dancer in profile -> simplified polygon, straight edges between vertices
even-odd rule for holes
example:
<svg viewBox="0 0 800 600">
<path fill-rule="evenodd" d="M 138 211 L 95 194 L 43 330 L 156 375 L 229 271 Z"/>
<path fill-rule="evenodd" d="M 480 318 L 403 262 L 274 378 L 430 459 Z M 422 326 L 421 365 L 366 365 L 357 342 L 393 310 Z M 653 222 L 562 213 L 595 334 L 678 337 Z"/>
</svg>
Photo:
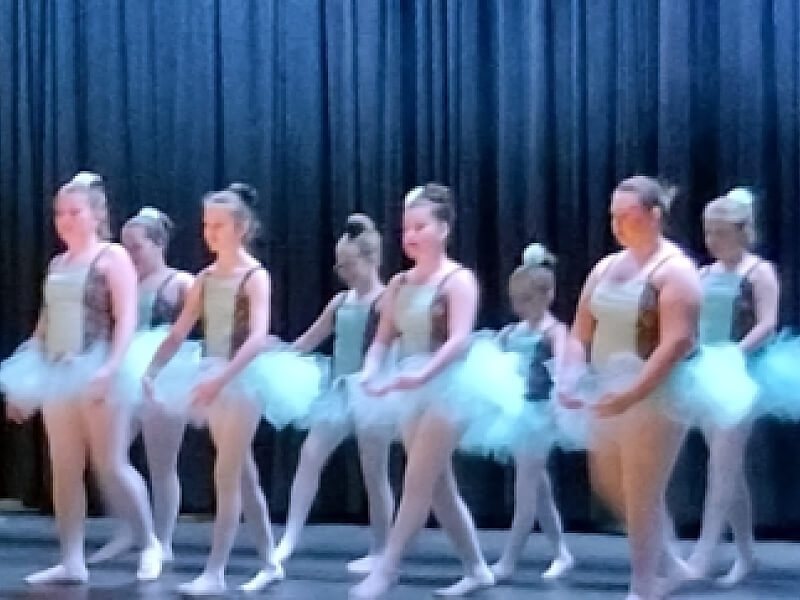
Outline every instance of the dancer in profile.
<svg viewBox="0 0 800 600">
<path fill-rule="evenodd" d="M 192 275 L 166 265 L 165 255 L 173 226 L 168 216 L 156 208 L 145 207 L 126 222 L 121 231 L 121 241 L 131 257 L 138 276 L 138 331 L 149 331 L 171 325 L 181 311 L 186 294 L 193 282 Z M 146 401 L 141 408 L 140 415 L 141 428 L 150 479 L 155 533 L 162 547 L 164 562 L 173 560 L 172 540 L 180 505 L 180 485 L 177 469 L 178 455 L 186 424 L 185 415 L 165 410 L 160 403 Z M 89 564 L 99 563 L 112 558 L 125 551 L 133 544 L 134 534 L 130 524 L 122 523 L 112 540 L 88 558 Z M 146 356 L 136 357 L 146 365 L 152 357 L 147 349 L 134 342 L 130 352 L 144 352 Z"/>
<path fill-rule="evenodd" d="M 132 414 L 141 397 L 140 388 L 124 359 L 136 327 L 136 272 L 125 249 L 109 242 L 108 204 L 102 179 L 93 173 L 80 173 L 58 191 L 55 200 L 54 222 L 58 236 L 67 250 L 50 261 L 44 284 L 44 301 L 39 322 L 30 340 L 0 366 L 0 385 L 13 408 L 11 416 L 21 419 L 33 410 L 42 409 L 52 462 L 54 507 L 61 548 L 60 564 L 27 577 L 29 583 L 83 583 L 89 580 L 84 555 L 84 524 L 86 508 L 84 477 L 87 453 L 104 495 L 115 514 L 133 525 L 143 547 L 136 578 L 149 581 L 160 576 L 163 549 L 155 536 L 145 483 L 128 459 Z"/>
<path fill-rule="evenodd" d="M 203 200 L 203 233 L 206 244 L 215 257 L 214 262 L 199 273 L 186 298 L 182 312 L 156 352 L 143 380 L 144 389 L 152 401 L 163 402 L 167 410 L 188 411 L 192 419 L 207 423 L 217 452 L 214 473 L 216 492 L 216 512 L 211 549 L 203 573 L 193 581 L 180 585 L 179 591 L 188 595 L 221 594 L 225 589 L 225 570 L 242 512 L 256 544 L 264 568 L 241 589 L 255 592 L 284 577 L 281 567 L 272 561 L 273 541 L 266 505 L 258 480 L 258 474 L 252 451 L 252 441 L 262 415 L 279 428 L 306 416 L 309 406 L 318 393 L 320 382 L 319 372 L 311 363 L 285 353 L 264 352 L 269 323 L 270 287 L 268 273 L 247 250 L 246 245 L 256 232 L 257 222 L 251 207 L 255 199 L 255 190 L 243 184 L 235 184 L 224 190 L 210 193 Z M 180 351 L 182 343 L 201 316 L 204 324 L 203 359 L 199 361 L 194 353 Z M 186 399 L 191 399 L 191 406 L 185 407 Z"/>
<path fill-rule="evenodd" d="M 388 476 L 388 455 L 393 433 L 391 428 L 355 428 L 344 377 L 360 371 L 365 351 L 371 342 L 377 327 L 381 297 L 385 288 L 380 279 L 381 237 L 371 220 L 364 215 L 354 214 L 348 218 L 345 232 L 336 245 L 336 271 L 348 289 L 335 295 L 312 326 L 291 345 L 298 351 L 311 352 L 333 333 L 334 337 L 330 387 L 313 407 L 309 417 L 311 427 L 301 450 L 297 471 L 292 485 L 288 516 L 283 536 L 275 551 L 275 562 L 283 562 L 294 550 L 318 489 L 321 471 L 334 449 L 355 429 L 368 501 L 373 544 L 368 555 L 348 564 L 348 570 L 359 573 L 369 572 L 374 559 L 383 550 L 391 522 L 394 502 Z"/>
</svg>

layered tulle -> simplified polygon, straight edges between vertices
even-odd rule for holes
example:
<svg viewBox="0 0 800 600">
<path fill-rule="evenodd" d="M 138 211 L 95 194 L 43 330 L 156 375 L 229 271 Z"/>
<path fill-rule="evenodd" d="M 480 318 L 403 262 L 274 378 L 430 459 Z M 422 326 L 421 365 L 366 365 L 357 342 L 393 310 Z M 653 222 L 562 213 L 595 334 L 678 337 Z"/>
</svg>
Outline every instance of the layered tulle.
<svg viewBox="0 0 800 600">
<path fill-rule="evenodd" d="M 267 420 L 275 427 L 280 429 L 289 425 L 302 425 L 307 418 L 314 402 L 318 399 L 323 379 L 323 372 L 316 360 L 288 350 L 276 349 L 259 354 L 238 374 L 223 387 L 213 404 L 247 402 L 255 404 Z M 206 417 L 204 408 L 196 403 L 193 390 L 201 382 L 215 376 L 225 367 L 227 359 L 201 356 L 201 343 L 186 342 L 153 381 L 155 400 L 162 403 L 166 410 L 186 415 L 195 422 L 203 422 Z"/>
<path fill-rule="evenodd" d="M 479 453 L 508 451 L 509 442 L 498 435 L 492 436 L 494 431 L 505 431 L 507 421 L 520 418 L 524 406 L 525 382 L 518 372 L 518 357 L 515 353 L 503 352 L 493 340 L 476 336 L 463 358 L 452 363 L 428 382 L 412 390 L 398 390 L 377 396 L 366 394 L 358 374 L 347 377 L 349 396 L 354 418 L 360 428 L 393 427 L 399 429 L 429 408 L 435 408 L 463 432 L 459 448 L 465 451 Z M 430 355 L 419 355 L 397 360 L 391 357 L 386 361 L 386 366 L 372 384 L 377 387 L 403 374 L 417 374 L 430 359 Z"/>
<path fill-rule="evenodd" d="M 104 343 L 94 344 L 84 353 L 55 358 L 48 357 L 39 340 L 30 340 L 23 344 L 7 359 L 0 364 L 0 387 L 9 403 L 28 413 L 32 412 L 52 403 L 75 402 L 86 400 L 92 390 L 91 383 L 100 368 L 104 366 L 108 357 L 109 347 Z M 141 400 L 140 376 L 135 363 L 128 354 L 112 379 L 107 401 L 137 405 Z"/>
<path fill-rule="evenodd" d="M 665 381 L 644 402 L 653 402 L 674 420 L 691 425 L 721 427 L 730 427 L 752 417 L 759 388 L 748 373 L 743 354 L 736 344 L 702 346 L 689 358 L 679 363 Z M 640 375 L 646 362 L 633 353 L 619 353 L 610 357 L 601 368 L 591 367 L 579 367 L 580 372 L 563 373 L 573 384 L 559 386 L 567 397 L 579 403 L 581 408 L 560 410 L 559 421 L 562 431 L 576 438 L 587 435 L 594 418 L 592 408 L 607 394 L 628 391 Z"/>
<path fill-rule="evenodd" d="M 800 338 L 783 332 L 773 341 L 754 355 L 750 361 L 751 373 L 758 384 L 760 391 L 758 404 L 756 409 L 759 415 L 767 415 L 786 420 L 800 420 Z"/>
<path fill-rule="evenodd" d="M 753 416 L 759 389 L 749 373 L 745 358 L 738 345 L 732 344 L 704 345 L 690 358 L 680 363 L 668 379 L 663 396 L 663 401 L 668 414 L 680 421 L 701 426 L 728 427 L 736 425 Z"/>
</svg>

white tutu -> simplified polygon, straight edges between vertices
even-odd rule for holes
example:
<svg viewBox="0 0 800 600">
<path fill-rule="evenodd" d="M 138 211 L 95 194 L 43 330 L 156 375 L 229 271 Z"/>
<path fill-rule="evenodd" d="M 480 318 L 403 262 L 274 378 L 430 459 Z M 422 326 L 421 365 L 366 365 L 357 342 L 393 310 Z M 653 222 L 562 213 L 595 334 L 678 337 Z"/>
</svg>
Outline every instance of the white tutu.
<svg viewBox="0 0 800 600">
<path fill-rule="evenodd" d="M 270 350 L 257 356 L 231 381 L 224 386 L 219 396 L 214 400 L 214 404 L 245 401 L 254 403 L 269 422 L 278 429 L 294 424 L 301 425 L 307 418 L 314 400 L 318 397 L 323 374 L 316 360 L 288 350 Z M 185 342 L 179 351 L 157 376 L 154 388 L 156 400 L 164 404 L 165 409 L 186 415 L 195 422 L 206 421 L 206 411 L 193 403 L 193 390 L 197 384 L 219 372 L 227 363 L 227 359 L 201 356 L 201 344 L 197 342 Z"/>
<path fill-rule="evenodd" d="M 490 432 L 504 430 L 504 419 L 517 419 L 522 413 L 524 404 L 525 382 L 518 372 L 518 354 L 502 351 L 495 341 L 482 336 L 475 336 L 464 358 L 453 362 L 434 378 L 413 390 L 393 391 L 381 396 L 367 395 L 360 383 L 360 375 L 347 376 L 348 387 L 354 417 L 360 428 L 395 427 L 398 431 L 428 408 L 435 407 L 463 431 L 459 448 L 465 451 L 483 454 L 492 451 L 492 440 L 507 447 L 508 442 L 497 436 L 490 437 Z M 388 367 L 375 379 L 378 384 L 392 380 L 400 374 L 416 374 L 430 359 L 430 355 L 418 355 L 397 361 L 387 360 Z M 497 452 L 506 451 L 498 445 Z"/>
<path fill-rule="evenodd" d="M 8 402 L 27 413 L 32 412 L 53 403 L 85 401 L 91 380 L 108 359 L 108 344 L 97 343 L 84 353 L 67 356 L 54 360 L 46 356 L 39 340 L 29 340 L 18 348 L 11 357 L 0 363 L 0 386 Z M 112 382 L 108 400 L 135 405 L 141 401 L 141 388 L 135 367 L 127 355 Z"/>
<path fill-rule="evenodd" d="M 663 384 L 645 401 L 654 402 L 672 419 L 689 425 L 727 427 L 740 423 L 752 414 L 758 388 L 747 372 L 743 354 L 735 344 L 701 346 L 691 358 L 679 363 Z M 602 368 L 587 367 L 582 374 L 575 370 L 567 375 L 574 383 L 567 396 L 582 403 L 583 408 L 573 410 L 563 409 L 559 411 L 562 430 L 576 437 L 586 435 L 594 418 L 591 408 L 606 394 L 622 392 L 630 388 L 640 375 L 645 361 L 632 353 L 619 353 L 610 357 Z"/>
</svg>

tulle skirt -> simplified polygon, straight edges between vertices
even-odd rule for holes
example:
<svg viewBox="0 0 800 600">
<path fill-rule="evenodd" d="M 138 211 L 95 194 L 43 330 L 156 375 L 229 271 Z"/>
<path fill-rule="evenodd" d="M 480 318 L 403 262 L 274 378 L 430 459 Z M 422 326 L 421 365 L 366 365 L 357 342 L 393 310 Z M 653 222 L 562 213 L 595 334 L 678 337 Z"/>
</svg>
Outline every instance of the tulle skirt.
<svg viewBox="0 0 800 600">
<path fill-rule="evenodd" d="M 106 343 L 93 344 L 86 352 L 54 359 L 47 356 L 40 341 L 30 340 L 23 344 L 7 359 L 0 363 L 0 387 L 8 402 L 26 413 L 31 413 L 49 404 L 82 401 L 88 399 L 89 385 L 96 373 L 106 362 L 109 349 Z M 140 376 L 135 363 L 128 354 L 112 380 L 109 394 L 105 400 L 135 406 L 142 400 Z"/>
<path fill-rule="evenodd" d="M 760 392 L 756 411 L 758 415 L 766 415 L 785 420 L 800 420 L 800 338 L 783 332 L 752 357 L 750 363 L 752 375 L 759 385 Z"/>
<path fill-rule="evenodd" d="M 427 410 L 433 409 L 450 420 L 462 433 L 459 447 L 462 451 L 481 454 L 497 452 L 506 453 L 510 447 L 510 441 L 499 434 L 509 430 L 508 423 L 522 415 L 525 403 L 525 382 L 518 372 L 519 357 L 513 353 L 502 351 L 494 340 L 476 336 L 463 358 L 452 363 L 430 381 L 412 390 L 393 391 L 381 396 L 372 396 L 365 393 L 358 374 L 347 377 L 350 404 L 354 420 L 359 428 L 391 427 L 399 432 L 410 422 Z M 397 360 L 387 360 L 387 365 L 376 379 L 377 384 L 392 380 L 400 374 L 416 374 L 430 358 L 430 355 L 417 355 Z"/>
<path fill-rule="evenodd" d="M 641 402 L 650 404 L 675 421 L 693 426 L 726 428 L 734 426 L 752 417 L 759 388 L 749 375 L 743 354 L 735 344 L 701 346 L 692 357 L 681 362 L 655 392 Z M 635 382 L 646 362 L 633 353 L 620 353 L 610 357 L 602 368 L 588 367 L 580 374 L 572 373 L 565 375 L 575 382 L 567 396 L 580 402 L 582 407 L 578 409 L 559 409 L 559 421 L 561 429 L 568 437 L 588 439 L 594 421 L 604 420 L 593 415 L 592 407 L 606 394 L 625 391 Z"/>
<path fill-rule="evenodd" d="M 320 372 L 321 387 L 306 416 L 295 425 L 301 428 L 310 429 L 317 426 L 341 428 L 352 430 L 354 426 L 354 421 L 352 408 L 349 398 L 347 375 L 332 376 L 332 361 L 330 357 L 321 355 L 313 355 Z"/>
<path fill-rule="evenodd" d="M 318 398 L 323 374 L 316 360 L 288 350 L 278 349 L 264 352 L 258 355 L 231 381 L 226 384 L 217 398 L 212 401 L 215 406 L 245 402 L 255 405 L 264 417 L 277 429 L 292 425 L 302 426 L 314 402 Z M 194 402 L 193 391 L 196 385 L 220 372 L 227 363 L 227 359 L 215 357 L 202 357 L 202 345 L 198 342 L 185 342 L 176 354 L 156 377 L 154 384 L 154 399 L 163 404 L 165 410 L 184 415 L 195 424 L 202 424 L 208 419 L 208 410 Z"/>
<path fill-rule="evenodd" d="M 551 402 L 546 399 L 542 401 L 526 401 L 517 416 L 508 415 L 494 419 L 486 428 L 476 424 L 468 429 L 460 446 L 473 454 L 479 454 L 503 462 L 511 461 L 518 454 L 547 456 L 554 446 L 562 442 L 562 437 Z"/>
</svg>

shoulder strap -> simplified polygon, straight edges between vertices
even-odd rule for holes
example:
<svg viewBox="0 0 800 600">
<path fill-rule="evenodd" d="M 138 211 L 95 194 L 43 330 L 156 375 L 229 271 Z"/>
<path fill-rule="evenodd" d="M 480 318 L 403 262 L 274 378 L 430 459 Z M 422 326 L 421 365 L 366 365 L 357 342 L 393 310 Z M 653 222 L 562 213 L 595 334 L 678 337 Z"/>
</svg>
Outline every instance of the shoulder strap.
<svg viewBox="0 0 800 600">
<path fill-rule="evenodd" d="M 436 290 L 437 294 L 440 293 L 443 288 L 446 284 L 449 279 L 456 273 L 462 270 L 465 270 L 465 267 L 461 266 L 457 266 L 442 277 L 436 286 Z"/>
<path fill-rule="evenodd" d="M 603 280 L 611 269 L 613 265 L 617 263 L 622 258 L 623 252 L 617 252 L 609 257 L 602 269 L 598 272 L 596 282 Z"/>
<path fill-rule="evenodd" d="M 162 298 L 165 290 L 169 284 L 177 275 L 177 271 L 173 270 L 170 274 L 167 275 L 157 288 L 155 292 L 155 298 Z"/>
<path fill-rule="evenodd" d="M 261 269 L 261 266 L 254 266 L 247 271 L 242 278 L 237 289 L 237 293 L 242 293 L 247 282 L 253 273 Z"/>
<path fill-rule="evenodd" d="M 677 255 L 677 253 L 673 252 L 668 252 L 662 257 L 646 268 L 644 273 L 646 282 L 650 282 L 653 276 L 660 268 Z"/>
<path fill-rule="evenodd" d="M 107 243 L 97 252 L 91 261 L 89 265 L 89 269 L 94 269 L 97 263 L 103 254 L 111 247 L 111 243 Z"/>
<path fill-rule="evenodd" d="M 376 296 L 370 304 L 370 310 L 373 311 L 377 312 L 377 308 L 378 304 L 383 296 L 385 292 L 385 288 Z"/>
<path fill-rule="evenodd" d="M 743 273 L 742 278 L 748 280 L 757 267 L 758 268 L 763 261 L 759 257 L 755 257 L 753 264 L 748 267 Z"/>
</svg>

